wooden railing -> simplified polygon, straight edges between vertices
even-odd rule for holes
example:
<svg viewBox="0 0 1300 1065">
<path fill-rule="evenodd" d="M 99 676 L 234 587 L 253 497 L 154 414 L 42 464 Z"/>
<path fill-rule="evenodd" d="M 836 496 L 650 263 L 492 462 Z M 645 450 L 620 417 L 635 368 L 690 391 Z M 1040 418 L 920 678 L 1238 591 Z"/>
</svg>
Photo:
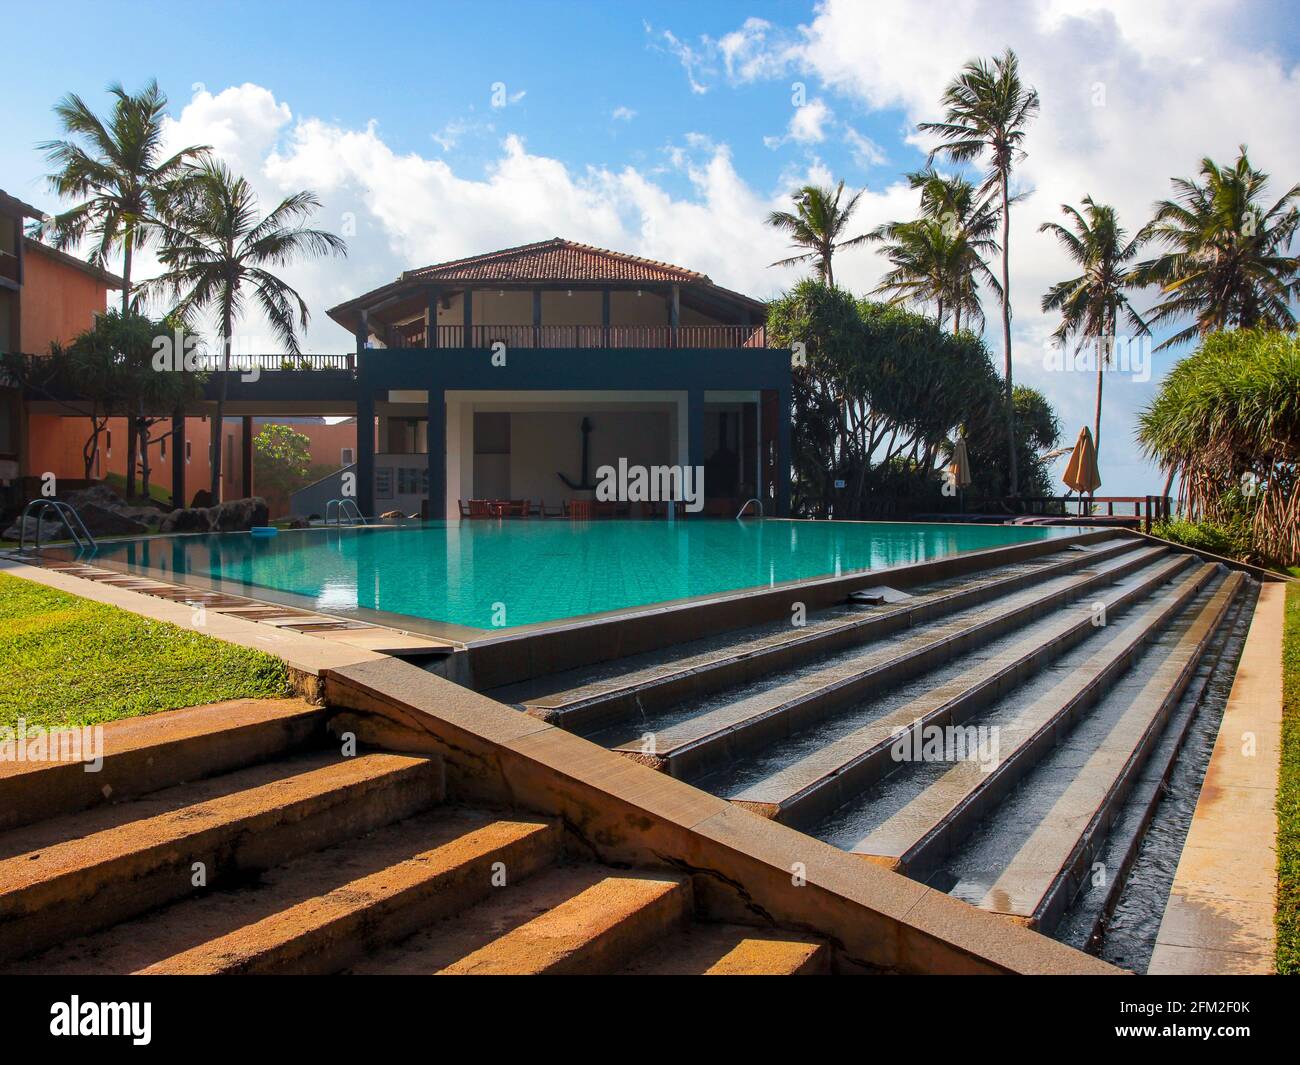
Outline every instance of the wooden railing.
<svg viewBox="0 0 1300 1065">
<path fill-rule="evenodd" d="M 1150 532 L 1153 522 L 1169 519 L 1172 501 L 1166 496 L 1071 496 L 1025 497 L 1019 501 L 1026 505 L 1028 514 L 1049 514 L 1048 506 L 1059 505 L 1064 515 L 1097 516 L 1104 512 L 1106 517 L 1117 517 L 1116 506 L 1121 508 L 1120 517 L 1128 507 L 1132 506 L 1132 517 L 1141 522 L 1145 531 Z"/>
<path fill-rule="evenodd" d="M 501 343 L 510 348 L 719 348 L 766 347 L 765 327 L 761 325 L 690 325 L 675 327 L 667 325 L 488 325 L 466 327 L 459 325 L 437 326 L 435 347 L 452 349 L 485 348 Z M 389 328 L 388 347 L 404 349 L 429 348 L 424 322 L 416 322 Z"/>
<path fill-rule="evenodd" d="M 0 277 L 16 283 L 18 280 L 18 260 L 16 255 L 7 251 L 0 250 Z"/>
<path fill-rule="evenodd" d="M 355 368 L 355 355 L 351 353 L 338 354 L 306 354 L 296 355 L 277 354 L 231 355 L 228 368 L 233 373 L 246 372 L 254 368 L 264 372 L 320 371 L 325 370 L 352 372 Z M 214 372 L 226 368 L 220 356 L 204 355 L 199 358 L 195 369 L 201 372 Z"/>
</svg>

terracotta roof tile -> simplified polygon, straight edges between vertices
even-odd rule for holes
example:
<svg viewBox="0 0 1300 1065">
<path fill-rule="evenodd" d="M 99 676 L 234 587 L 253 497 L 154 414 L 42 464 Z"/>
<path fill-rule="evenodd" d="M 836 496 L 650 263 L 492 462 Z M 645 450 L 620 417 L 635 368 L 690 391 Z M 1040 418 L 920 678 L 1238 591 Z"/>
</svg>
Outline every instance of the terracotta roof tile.
<svg viewBox="0 0 1300 1065">
<path fill-rule="evenodd" d="M 568 281 L 575 282 L 621 281 L 626 282 L 710 282 L 706 275 L 669 264 L 557 238 L 408 271 L 402 275 L 402 280 L 423 280 L 510 282 Z"/>
</svg>

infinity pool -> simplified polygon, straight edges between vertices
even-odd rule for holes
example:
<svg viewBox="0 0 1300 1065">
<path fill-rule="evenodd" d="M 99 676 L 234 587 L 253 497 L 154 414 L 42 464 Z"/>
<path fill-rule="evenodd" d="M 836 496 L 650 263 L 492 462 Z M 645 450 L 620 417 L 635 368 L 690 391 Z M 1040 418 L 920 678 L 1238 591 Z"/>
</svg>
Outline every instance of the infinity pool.
<svg viewBox="0 0 1300 1065">
<path fill-rule="evenodd" d="M 95 559 L 153 576 L 184 581 L 338 615 L 404 615 L 417 630 L 420 621 L 482 629 L 509 628 L 799 580 L 924 561 L 956 553 L 1074 534 L 1071 528 L 892 523 L 693 520 L 678 521 L 474 521 L 393 528 L 292 530 L 266 540 L 242 533 L 184 536 L 102 544 Z"/>
</svg>

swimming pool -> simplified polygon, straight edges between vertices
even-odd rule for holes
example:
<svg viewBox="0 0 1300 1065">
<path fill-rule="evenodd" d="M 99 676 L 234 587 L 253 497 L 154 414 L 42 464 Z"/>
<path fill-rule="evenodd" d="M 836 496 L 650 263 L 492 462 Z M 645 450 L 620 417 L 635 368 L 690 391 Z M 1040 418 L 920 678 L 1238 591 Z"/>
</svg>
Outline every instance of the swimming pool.
<svg viewBox="0 0 1300 1065">
<path fill-rule="evenodd" d="M 951 554 L 1075 534 L 1072 528 L 932 524 L 693 519 L 682 521 L 507 521 L 433 522 L 401 528 L 299 530 L 260 540 L 245 533 L 179 536 L 101 544 L 95 560 L 153 576 L 193 583 L 342 616 L 398 615 L 417 621 L 484 630 L 497 630 L 801 580 L 929 560 Z"/>
</svg>

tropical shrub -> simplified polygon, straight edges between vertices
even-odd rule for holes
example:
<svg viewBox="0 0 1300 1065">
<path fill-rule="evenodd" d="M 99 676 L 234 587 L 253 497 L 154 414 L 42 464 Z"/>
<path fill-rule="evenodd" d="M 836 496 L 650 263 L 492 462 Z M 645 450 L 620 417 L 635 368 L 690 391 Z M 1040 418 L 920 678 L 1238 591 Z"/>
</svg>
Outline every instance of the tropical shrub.
<svg viewBox="0 0 1300 1065">
<path fill-rule="evenodd" d="M 1145 451 L 1172 475 L 1181 477 L 1177 509 L 1187 520 L 1229 526 L 1240 523 L 1249 539 L 1245 557 L 1270 565 L 1294 566 L 1300 562 L 1300 342 L 1294 333 L 1269 330 L 1240 330 L 1207 334 L 1197 351 L 1173 368 L 1153 402 L 1140 414 L 1138 440 Z"/>
</svg>

